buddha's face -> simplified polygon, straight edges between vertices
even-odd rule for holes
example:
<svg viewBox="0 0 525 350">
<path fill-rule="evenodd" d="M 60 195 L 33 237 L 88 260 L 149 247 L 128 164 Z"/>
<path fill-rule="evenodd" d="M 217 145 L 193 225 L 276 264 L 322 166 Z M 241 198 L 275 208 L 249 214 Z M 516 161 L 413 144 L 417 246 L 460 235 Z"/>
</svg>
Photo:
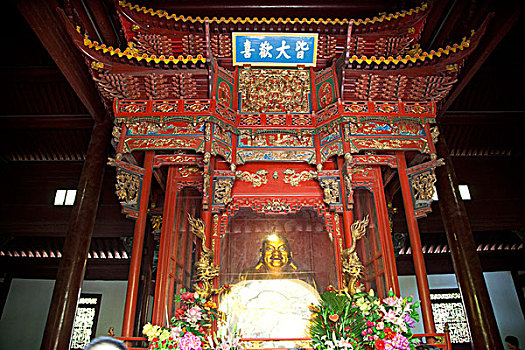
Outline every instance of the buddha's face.
<svg viewBox="0 0 525 350">
<path fill-rule="evenodd" d="M 276 234 L 272 234 L 266 238 L 263 244 L 262 251 L 263 260 L 265 264 L 270 270 L 276 272 L 280 270 L 284 267 L 289 264 L 290 260 L 290 252 L 288 244 L 286 240 L 282 237 Z"/>
</svg>

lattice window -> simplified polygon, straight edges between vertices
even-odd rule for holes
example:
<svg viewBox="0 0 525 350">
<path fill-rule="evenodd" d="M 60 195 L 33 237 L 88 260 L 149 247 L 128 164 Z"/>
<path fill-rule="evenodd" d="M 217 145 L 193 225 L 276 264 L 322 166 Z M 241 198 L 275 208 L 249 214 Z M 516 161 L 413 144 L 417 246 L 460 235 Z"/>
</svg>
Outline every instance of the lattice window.
<svg viewBox="0 0 525 350">
<path fill-rule="evenodd" d="M 83 349 L 94 337 L 96 330 L 96 326 L 98 319 L 101 299 L 102 295 L 100 294 L 88 294 L 82 293 L 78 301 L 75 319 L 73 327 L 70 349 Z"/>
<path fill-rule="evenodd" d="M 470 343 L 470 334 L 469 330 L 464 306 L 462 302 L 461 295 L 458 289 L 439 289 L 437 290 L 430 290 L 430 295 L 434 320 L 437 332 L 443 332 L 444 330 L 445 324 L 448 324 L 452 343 Z"/>
</svg>

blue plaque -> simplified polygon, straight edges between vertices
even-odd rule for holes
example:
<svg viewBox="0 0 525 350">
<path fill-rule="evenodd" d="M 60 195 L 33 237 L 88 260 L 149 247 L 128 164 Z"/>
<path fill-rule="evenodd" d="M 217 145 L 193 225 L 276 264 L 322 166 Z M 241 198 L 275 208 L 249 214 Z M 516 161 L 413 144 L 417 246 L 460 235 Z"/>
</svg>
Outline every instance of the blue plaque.
<svg viewBox="0 0 525 350">
<path fill-rule="evenodd" d="M 258 33 L 234 32 L 232 40 L 233 42 L 233 65 L 272 66 L 296 66 L 300 65 L 309 66 L 315 66 L 316 64 L 318 33 Z"/>
</svg>

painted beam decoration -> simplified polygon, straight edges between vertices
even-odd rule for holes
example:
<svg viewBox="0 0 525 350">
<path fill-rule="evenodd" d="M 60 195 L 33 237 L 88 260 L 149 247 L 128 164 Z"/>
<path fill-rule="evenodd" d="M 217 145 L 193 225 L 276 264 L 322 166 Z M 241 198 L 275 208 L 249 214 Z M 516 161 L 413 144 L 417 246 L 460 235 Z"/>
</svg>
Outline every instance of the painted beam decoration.
<svg viewBox="0 0 525 350">
<path fill-rule="evenodd" d="M 299 34 L 287 33 L 262 33 L 232 32 L 233 52 L 233 66 L 249 65 L 254 66 L 275 66 L 288 67 L 299 66 L 312 67 L 316 66 L 318 33 L 303 33 Z"/>
</svg>

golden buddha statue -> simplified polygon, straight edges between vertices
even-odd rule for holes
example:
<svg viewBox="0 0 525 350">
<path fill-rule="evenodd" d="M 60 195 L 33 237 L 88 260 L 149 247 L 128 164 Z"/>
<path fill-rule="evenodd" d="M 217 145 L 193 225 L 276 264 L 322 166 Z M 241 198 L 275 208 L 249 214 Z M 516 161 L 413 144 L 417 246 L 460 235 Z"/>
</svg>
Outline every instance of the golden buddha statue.
<svg viewBox="0 0 525 350">
<path fill-rule="evenodd" d="M 260 255 L 258 263 L 252 268 L 245 271 L 240 274 L 240 280 L 282 279 L 302 279 L 314 286 L 313 279 L 310 273 L 301 273 L 293 261 L 293 254 L 287 238 L 280 234 L 275 232 L 264 237 L 260 251 Z"/>
</svg>

